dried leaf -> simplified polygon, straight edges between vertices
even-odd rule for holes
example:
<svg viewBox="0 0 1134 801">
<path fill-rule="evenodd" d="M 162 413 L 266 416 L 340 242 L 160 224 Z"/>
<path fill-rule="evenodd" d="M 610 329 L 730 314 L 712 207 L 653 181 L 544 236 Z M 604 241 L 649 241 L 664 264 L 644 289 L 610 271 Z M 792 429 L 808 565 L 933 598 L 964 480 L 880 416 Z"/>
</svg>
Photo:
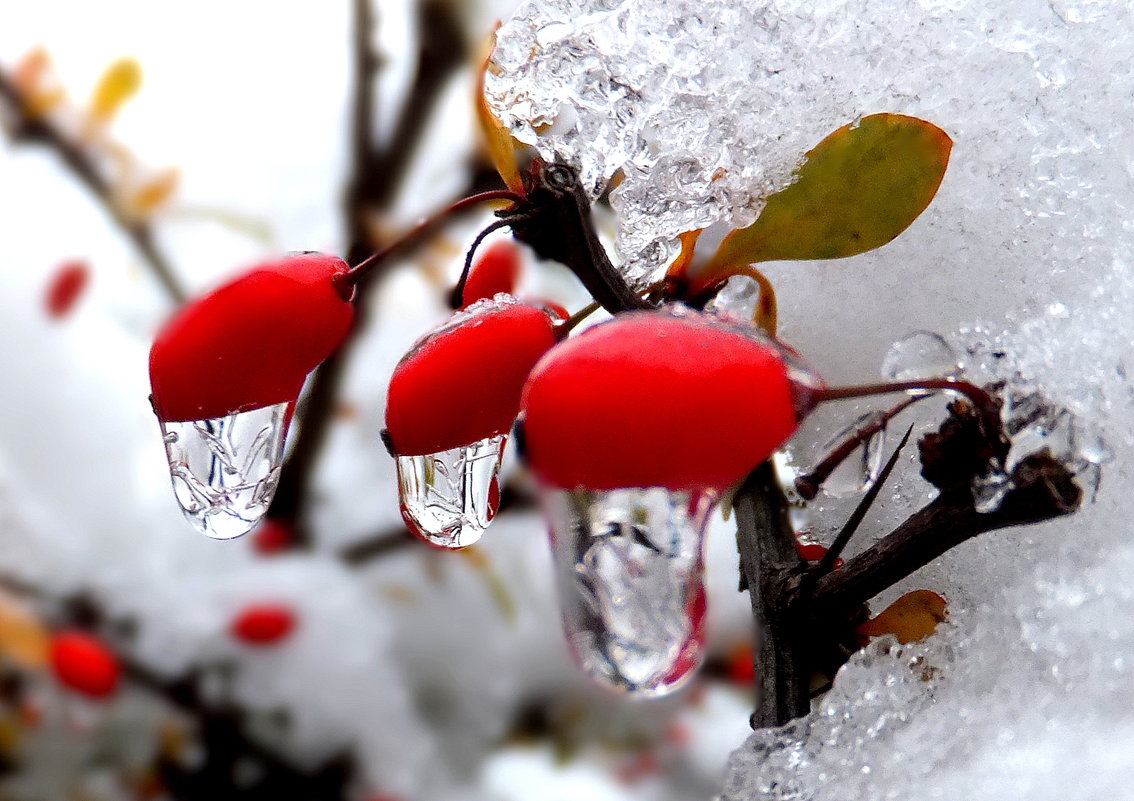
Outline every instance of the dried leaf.
<svg viewBox="0 0 1134 801">
<path fill-rule="evenodd" d="M 142 184 L 130 198 L 130 209 L 135 215 L 143 217 L 150 215 L 167 202 L 175 192 L 180 182 L 180 171 L 173 166 L 160 172 Z"/>
<path fill-rule="evenodd" d="M 522 194 L 524 190 L 517 159 L 517 143 L 506 128 L 499 121 L 488 104 L 485 94 L 485 78 L 491 66 L 491 60 L 496 44 L 496 31 L 500 26 L 499 22 L 490 37 L 486 56 L 483 60 L 476 87 L 476 107 L 479 124 L 491 159 L 501 177 L 509 189 Z"/>
<path fill-rule="evenodd" d="M 25 113 L 33 119 L 37 119 L 59 105 L 65 100 L 66 94 L 54 72 L 50 56 L 45 48 L 37 47 L 31 51 L 14 66 L 12 74 L 12 81 L 22 100 Z"/>
<path fill-rule="evenodd" d="M 51 635 L 32 610 L 16 597 L 6 593 L 0 593 L 0 653 L 16 664 L 28 669 L 42 669 L 48 664 Z"/>
<path fill-rule="evenodd" d="M 857 627 L 856 632 L 869 637 L 878 637 L 888 634 L 894 634 L 901 643 L 909 643 L 925 638 L 934 632 L 938 624 L 947 618 L 947 603 L 943 597 L 931 591 L 925 590 L 917 590 L 906 594 L 899 598 L 880 614 Z"/>
<path fill-rule="evenodd" d="M 120 109 L 122 105 L 140 89 L 142 80 L 142 70 L 140 64 L 132 58 L 124 57 L 112 63 L 104 73 L 97 84 L 91 101 L 90 112 L 92 117 L 102 122 L 109 122 Z"/>
<path fill-rule="evenodd" d="M 894 114 L 875 114 L 835 131 L 810 151 L 797 171 L 798 181 L 768 198 L 766 207 L 753 225 L 728 234 L 704 271 L 696 277 L 703 286 L 733 273 L 738 266 L 773 260 L 830 259 L 855 255 L 884 245 L 905 230 L 929 204 L 937 191 L 947 167 L 952 141 L 944 131 L 922 119 Z"/>
</svg>

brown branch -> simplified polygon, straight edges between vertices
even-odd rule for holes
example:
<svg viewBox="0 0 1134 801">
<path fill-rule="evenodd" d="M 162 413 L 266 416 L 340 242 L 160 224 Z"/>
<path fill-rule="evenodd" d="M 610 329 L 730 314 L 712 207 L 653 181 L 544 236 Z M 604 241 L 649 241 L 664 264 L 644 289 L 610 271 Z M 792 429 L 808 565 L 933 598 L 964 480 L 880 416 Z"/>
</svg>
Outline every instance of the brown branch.
<svg viewBox="0 0 1134 801">
<path fill-rule="evenodd" d="M 798 553 L 795 537 L 786 517 L 786 504 L 778 486 L 770 463 L 766 462 L 749 476 L 738 492 L 733 502 L 737 523 L 737 539 L 741 560 L 742 585 L 748 589 L 756 633 L 756 675 L 757 707 L 751 718 L 752 728 L 758 728 L 778 725 L 808 712 L 808 670 L 803 658 L 805 650 L 800 639 L 804 634 L 796 619 L 796 612 L 787 602 L 790 596 L 784 591 L 790 581 L 806 568 Z"/>
<path fill-rule="evenodd" d="M 344 210 L 348 238 L 347 261 L 355 265 L 386 243 L 374 241 L 368 221 L 373 211 L 390 205 L 410 166 L 411 157 L 445 82 L 465 60 L 466 46 L 454 6 L 435 0 L 419 4 L 417 24 L 421 43 L 416 74 L 407 105 L 387 147 L 376 147 L 373 122 L 377 111 L 374 100 L 375 71 L 380 64 L 371 46 L 374 22 L 372 0 L 354 0 L 354 104 L 352 112 L 351 150 L 353 159 L 352 176 L 344 194 Z M 311 539 L 304 517 L 311 476 L 322 452 L 333 415 L 333 409 L 354 347 L 369 321 L 366 299 L 371 288 L 379 283 L 391 263 L 370 273 L 356 285 L 356 318 L 353 332 L 336 352 L 319 367 L 310 379 L 309 390 L 298 416 L 301 425 L 295 446 L 281 473 L 280 481 L 268 516 L 288 521 L 295 532 L 294 546 L 310 547 Z"/>
<path fill-rule="evenodd" d="M 920 444 L 924 476 L 940 488 L 942 494 L 877 543 L 832 573 L 793 564 L 788 548 L 795 540 L 783 517 L 783 497 L 766 464 L 749 479 L 735 498 L 742 576 L 750 592 L 759 645 L 756 655 L 758 704 L 752 719 L 753 727 L 778 726 L 808 712 L 805 690 L 813 672 L 836 669 L 850 652 L 845 648 L 851 631 L 862 615 L 866 602 L 961 543 L 984 532 L 1044 521 L 1076 511 L 1082 494 L 1068 469 L 1043 451 L 1022 461 L 1009 477 L 1012 487 L 996 510 L 983 514 L 976 511 L 970 489 L 974 477 L 987 475 L 1003 450 L 1001 429 L 989 430 L 989 416 L 964 403 L 954 403 L 939 432 L 923 439 Z"/>
<path fill-rule="evenodd" d="M 1017 467 L 1011 478 L 1014 486 L 997 509 L 985 514 L 977 513 L 968 488 L 946 491 L 880 541 L 846 563 L 843 568 L 818 579 L 802 599 L 811 614 L 820 617 L 837 616 L 864 603 L 956 546 L 982 533 L 1009 527 L 1036 523 L 1071 513 L 1078 508 L 1082 494 L 1068 470 L 1045 453 L 1028 458 Z"/>
<path fill-rule="evenodd" d="M 0 94 L 11 108 L 16 119 L 13 129 L 13 140 L 39 143 L 54 151 L 80 182 L 90 190 L 125 236 L 131 241 L 170 299 L 177 304 L 183 303 L 187 296 L 170 263 L 157 246 L 150 226 L 127 215 L 115 200 L 112 188 L 80 145 L 68 137 L 43 117 L 29 113 L 18 89 L 4 70 L 0 68 Z"/>
</svg>

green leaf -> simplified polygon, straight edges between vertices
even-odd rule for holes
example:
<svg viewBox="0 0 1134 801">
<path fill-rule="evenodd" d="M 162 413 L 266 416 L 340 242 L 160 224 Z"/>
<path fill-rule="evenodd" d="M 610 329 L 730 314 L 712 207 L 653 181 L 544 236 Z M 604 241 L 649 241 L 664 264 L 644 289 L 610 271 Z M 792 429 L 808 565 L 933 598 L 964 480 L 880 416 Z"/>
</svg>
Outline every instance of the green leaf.
<svg viewBox="0 0 1134 801">
<path fill-rule="evenodd" d="M 769 198 L 761 215 L 751 226 L 730 233 L 697 279 L 703 284 L 731 274 L 735 266 L 774 260 L 831 259 L 855 255 L 884 245 L 904 231 L 928 205 L 937 191 L 947 167 L 952 141 L 944 131 L 921 119 L 895 114 L 876 114 L 836 130 L 809 152 L 796 172 L 799 180 Z"/>
</svg>

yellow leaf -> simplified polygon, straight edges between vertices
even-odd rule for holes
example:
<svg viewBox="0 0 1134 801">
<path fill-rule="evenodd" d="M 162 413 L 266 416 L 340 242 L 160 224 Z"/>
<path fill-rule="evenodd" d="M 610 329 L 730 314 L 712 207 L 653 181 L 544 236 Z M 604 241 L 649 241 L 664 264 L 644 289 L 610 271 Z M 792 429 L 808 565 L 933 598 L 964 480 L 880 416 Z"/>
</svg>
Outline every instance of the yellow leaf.
<svg viewBox="0 0 1134 801">
<path fill-rule="evenodd" d="M 947 618 L 946 602 L 944 598 L 934 592 L 926 590 L 916 590 L 900 597 L 879 615 L 862 624 L 856 629 L 857 633 L 871 637 L 878 637 L 888 634 L 895 634 L 901 643 L 909 643 L 925 638 L 934 632 L 938 624 Z"/>
<path fill-rule="evenodd" d="M 47 665 L 50 646 L 50 634 L 32 610 L 16 597 L 5 593 L 0 593 L 0 651 L 6 658 L 27 669 L 40 669 Z"/>
<path fill-rule="evenodd" d="M 142 79 L 141 65 L 136 60 L 127 57 L 119 59 L 110 65 L 99 80 L 91 100 L 90 111 L 92 117 L 103 122 L 109 122 L 125 102 L 140 90 Z"/>
<path fill-rule="evenodd" d="M 485 94 L 485 78 L 491 66 L 491 60 L 496 44 L 496 31 L 501 26 L 498 22 L 488 41 L 487 53 L 478 74 L 476 89 L 476 110 L 481 131 L 492 162 L 509 190 L 523 194 L 523 184 L 517 160 L 517 142 L 500 122 L 488 104 Z"/>
<path fill-rule="evenodd" d="M 133 195 L 130 200 L 131 209 L 137 216 L 146 216 L 152 213 L 167 202 L 177 189 L 180 179 L 180 171 L 173 166 L 162 171 L 142 184 Z"/>
<path fill-rule="evenodd" d="M 765 209 L 753 225 L 730 233 L 697 279 L 702 286 L 733 273 L 736 266 L 772 260 L 831 259 L 855 255 L 884 245 L 905 230 L 925 209 L 936 194 L 947 167 L 952 141 L 943 130 L 921 119 L 897 114 L 876 114 L 836 130 L 810 151 L 797 171 L 797 182 L 768 198 Z"/>
</svg>

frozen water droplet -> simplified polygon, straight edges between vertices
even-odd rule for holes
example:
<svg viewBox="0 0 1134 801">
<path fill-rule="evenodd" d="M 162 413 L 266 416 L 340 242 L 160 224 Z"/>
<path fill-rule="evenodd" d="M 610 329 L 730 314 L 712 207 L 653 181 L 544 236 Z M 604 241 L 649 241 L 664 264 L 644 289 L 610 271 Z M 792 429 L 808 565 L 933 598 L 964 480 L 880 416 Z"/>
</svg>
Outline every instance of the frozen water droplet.
<svg viewBox="0 0 1134 801">
<path fill-rule="evenodd" d="M 230 539 L 245 534 L 257 524 L 266 512 L 275 492 L 278 482 L 291 403 L 283 403 L 223 417 L 183 422 L 160 421 L 175 495 L 187 519 L 198 531 L 214 539 Z"/>
<path fill-rule="evenodd" d="M 993 512 L 999 508 L 1005 496 L 1013 487 L 1011 480 L 1005 474 L 997 472 L 990 475 L 974 479 L 971 490 L 973 497 L 975 510 L 979 513 L 984 514 Z"/>
<path fill-rule="evenodd" d="M 705 311 L 728 315 L 747 322 L 753 321 L 760 294 L 759 284 L 749 276 L 735 275 L 729 278 L 725 284 L 705 306 Z"/>
<path fill-rule="evenodd" d="M 702 581 L 702 543 L 708 514 L 716 500 L 711 494 L 673 491 L 658 487 L 594 491 L 547 490 L 544 503 L 551 523 L 551 537 L 563 625 L 570 647 L 578 663 L 591 677 L 613 688 L 644 697 L 664 696 L 684 683 L 701 663 L 704 640 L 705 596 Z"/>
<path fill-rule="evenodd" d="M 885 429 L 881 429 L 852 451 L 821 484 L 821 491 L 830 498 L 845 498 L 865 492 L 875 483 L 881 470 L 885 440 Z M 874 423 L 882 416 L 882 412 L 875 411 L 861 415 L 850 425 L 830 438 L 820 449 L 821 458 L 825 458 L 854 437 L 864 428 Z M 804 473 L 812 473 L 819 465 L 815 465 Z"/>
<path fill-rule="evenodd" d="M 938 334 L 926 331 L 916 331 L 893 344 L 882 361 L 882 374 L 885 379 L 893 381 L 904 381 L 931 378 L 956 377 L 962 372 L 957 354 Z"/>
<path fill-rule="evenodd" d="M 507 435 L 497 435 L 466 446 L 422 456 L 399 456 L 397 461 L 400 501 L 403 519 L 415 534 L 430 544 L 447 548 L 461 548 L 477 542 L 494 517 L 499 504 L 498 475 Z"/>
</svg>

